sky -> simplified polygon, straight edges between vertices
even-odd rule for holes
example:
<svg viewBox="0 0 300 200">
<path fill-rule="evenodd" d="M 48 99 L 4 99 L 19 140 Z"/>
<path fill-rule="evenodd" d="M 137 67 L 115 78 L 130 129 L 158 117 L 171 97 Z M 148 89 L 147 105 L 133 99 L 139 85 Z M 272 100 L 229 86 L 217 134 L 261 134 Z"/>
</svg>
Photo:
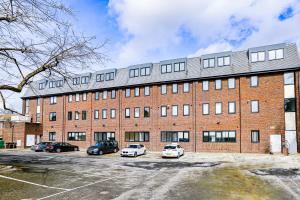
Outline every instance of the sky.
<svg viewBox="0 0 300 200">
<path fill-rule="evenodd" d="M 104 50 L 109 60 L 104 65 L 90 67 L 94 70 L 100 70 L 104 68 L 115 68 L 126 67 L 135 64 L 154 62 L 175 58 L 198 56 L 202 54 L 219 52 L 231 50 L 235 51 L 257 46 L 286 42 L 296 42 L 300 51 L 300 0 L 63 0 L 65 4 L 73 9 L 74 13 L 72 23 L 76 31 L 89 36 L 96 36 L 96 43 L 108 42 Z M 16 102 L 20 98 L 12 95 L 12 102 Z"/>
</svg>

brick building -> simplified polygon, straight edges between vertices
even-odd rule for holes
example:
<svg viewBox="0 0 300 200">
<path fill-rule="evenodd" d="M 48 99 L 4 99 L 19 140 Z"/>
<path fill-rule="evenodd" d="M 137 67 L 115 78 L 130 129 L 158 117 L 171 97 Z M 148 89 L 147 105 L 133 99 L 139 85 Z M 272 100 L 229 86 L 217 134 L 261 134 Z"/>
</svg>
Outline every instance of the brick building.
<svg viewBox="0 0 300 200">
<path fill-rule="evenodd" d="M 236 152 L 280 152 L 283 144 L 287 146 L 290 152 L 294 153 L 298 151 L 300 142 L 299 129 L 299 74 L 300 62 L 296 45 L 285 43 L 252 48 L 243 51 L 215 53 L 192 58 L 183 58 L 131 66 L 127 68 L 111 69 L 78 75 L 66 80 L 60 79 L 42 80 L 32 83 L 25 93 L 23 100 L 23 112 L 31 117 L 33 122 L 42 124 L 43 133 L 42 140 L 47 141 L 65 141 L 86 148 L 97 140 L 116 139 L 122 148 L 130 143 L 144 143 L 149 150 L 160 151 L 166 143 L 179 142 L 187 151 Z"/>
</svg>

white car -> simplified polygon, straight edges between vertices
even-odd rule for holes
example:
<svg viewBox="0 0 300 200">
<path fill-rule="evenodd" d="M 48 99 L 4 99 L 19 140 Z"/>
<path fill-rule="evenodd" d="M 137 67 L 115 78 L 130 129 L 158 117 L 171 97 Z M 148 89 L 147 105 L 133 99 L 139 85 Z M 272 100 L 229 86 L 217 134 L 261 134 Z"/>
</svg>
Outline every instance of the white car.
<svg viewBox="0 0 300 200">
<path fill-rule="evenodd" d="M 163 158 L 168 157 L 174 157 L 179 158 L 179 157 L 184 155 L 184 150 L 181 146 L 176 143 L 171 143 L 173 144 L 169 144 L 165 146 L 163 150 L 162 155 Z"/>
<path fill-rule="evenodd" d="M 121 151 L 121 156 L 131 156 L 135 157 L 139 155 L 145 155 L 146 153 L 146 149 L 144 145 L 140 144 L 130 144 L 127 148 L 123 148 Z"/>
</svg>

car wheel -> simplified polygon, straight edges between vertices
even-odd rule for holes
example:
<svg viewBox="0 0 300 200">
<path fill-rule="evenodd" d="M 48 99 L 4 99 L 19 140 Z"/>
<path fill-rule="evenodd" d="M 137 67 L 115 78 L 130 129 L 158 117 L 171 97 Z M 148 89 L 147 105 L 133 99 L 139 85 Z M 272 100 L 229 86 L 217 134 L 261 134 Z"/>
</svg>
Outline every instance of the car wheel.
<svg viewBox="0 0 300 200">
<path fill-rule="evenodd" d="M 76 147 L 75 146 L 74 151 L 78 151 L 78 148 Z"/>
<path fill-rule="evenodd" d="M 114 149 L 113 152 L 116 153 L 117 151 L 117 149 Z"/>
<path fill-rule="evenodd" d="M 145 149 L 143 154 L 146 155 L 147 153 Z"/>
<path fill-rule="evenodd" d="M 99 155 L 103 155 L 103 151 L 100 150 L 99 153 Z"/>
<path fill-rule="evenodd" d="M 56 148 L 56 152 L 59 153 L 61 152 L 61 149 L 58 148 L 57 150 Z"/>
<path fill-rule="evenodd" d="M 137 152 L 135 152 L 134 155 L 134 157 L 137 157 Z"/>
</svg>

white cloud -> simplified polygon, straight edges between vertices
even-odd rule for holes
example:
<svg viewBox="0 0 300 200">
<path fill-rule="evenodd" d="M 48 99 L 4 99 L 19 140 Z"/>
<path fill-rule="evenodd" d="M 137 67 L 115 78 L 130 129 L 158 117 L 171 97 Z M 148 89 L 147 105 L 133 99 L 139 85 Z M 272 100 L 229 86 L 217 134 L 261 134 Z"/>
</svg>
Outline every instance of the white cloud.
<svg viewBox="0 0 300 200">
<path fill-rule="evenodd" d="M 297 42 L 300 47 L 300 2 L 296 0 L 266 0 L 262 1 L 252 0 L 234 1 L 228 0 L 145 0 L 111 0 L 109 4 L 109 8 L 112 14 L 116 16 L 119 27 L 126 37 L 126 42 L 120 43 L 119 56 L 118 60 L 124 65 L 132 64 L 147 61 L 155 61 L 158 59 L 167 59 L 179 55 L 183 56 L 190 55 L 190 56 L 239 48 L 246 48 L 254 46 L 282 42 Z M 193 40 L 193 44 L 199 48 L 187 51 L 183 51 L 181 47 L 187 47 L 192 44 L 184 44 L 184 37 L 180 33 L 181 28 L 187 31 Z M 294 17 L 283 21 L 276 19 L 281 11 L 291 5 L 294 10 Z"/>
</svg>

